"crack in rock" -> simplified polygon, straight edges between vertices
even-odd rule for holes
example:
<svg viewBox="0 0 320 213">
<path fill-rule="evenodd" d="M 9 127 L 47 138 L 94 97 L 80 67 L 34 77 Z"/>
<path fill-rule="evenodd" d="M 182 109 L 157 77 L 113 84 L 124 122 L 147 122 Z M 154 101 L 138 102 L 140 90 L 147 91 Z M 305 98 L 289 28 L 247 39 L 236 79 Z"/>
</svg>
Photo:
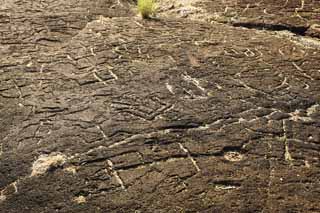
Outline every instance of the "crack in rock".
<svg viewBox="0 0 320 213">
<path fill-rule="evenodd" d="M 273 31 L 288 31 L 297 35 L 301 35 L 304 36 L 306 31 L 310 28 L 308 27 L 292 26 L 288 26 L 281 24 L 276 24 L 260 23 L 242 22 L 235 22 L 237 23 L 233 23 L 232 26 L 237 27 L 242 27 L 250 29 L 260 30 Z"/>
</svg>

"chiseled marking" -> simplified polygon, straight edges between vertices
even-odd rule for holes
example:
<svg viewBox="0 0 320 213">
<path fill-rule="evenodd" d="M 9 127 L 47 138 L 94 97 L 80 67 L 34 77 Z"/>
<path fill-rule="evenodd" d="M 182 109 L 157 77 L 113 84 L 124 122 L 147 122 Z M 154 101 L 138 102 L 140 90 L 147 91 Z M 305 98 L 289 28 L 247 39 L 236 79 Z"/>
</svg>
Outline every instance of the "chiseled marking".
<svg viewBox="0 0 320 213">
<path fill-rule="evenodd" d="M 2 190 L 0 192 L 0 203 L 6 200 L 7 198 L 6 194 L 5 196 L 5 191 L 11 186 L 13 187 L 14 191 L 13 193 L 16 194 L 18 192 L 18 188 L 17 185 L 19 181 L 20 180 L 17 180 L 13 182 L 8 185 Z"/>
<path fill-rule="evenodd" d="M 198 172 L 202 171 L 201 170 L 197 164 L 197 163 L 193 157 L 191 155 L 188 149 L 184 147 L 181 143 L 178 143 L 181 150 L 185 152 L 190 160 L 191 160 L 192 163 Z"/>
<path fill-rule="evenodd" d="M 108 138 L 105 133 L 99 125 L 98 125 L 95 127 L 99 130 L 105 140 L 106 139 Z"/>
<path fill-rule="evenodd" d="M 284 134 L 283 138 L 285 147 L 285 150 L 284 157 L 287 162 L 291 162 L 289 163 L 292 164 L 293 159 L 290 153 L 288 141 L 287 136 L 287 129 L 286 122 L 287 121 L 283 120 L 283 130 Z"/>
<path fill-rule="evenodd" d="M 111 160 L 107 160 L 107 165 L 108 163 L 109 168 L 116 179 L 116 181 L 120 184 L 121 188 L 125 190 L 125 186 L 122 179 L 121 178 L 116 170 L 114 170 L 112 161 Z"/>
<path fill-rule="evenodd" d="M 18 179 L 16 182 L 15 180 L 12 184 L 12 185 L 14 189 L 14 193 L 17 193 L 18 191 L 18 186 L 17 188 Z"/>
<path fill-rule="evenodd" d="M 301 74 L 307 78 L 311 80 L 314 80 L 314 78 L 313 78 L 309 75 L 305 73 L 305 71 L 294 62 L 292 62 L 293 66 L 299 71 L 300 71 Z"/>
<path fill-rule="evenodd" d="M 166 83 L 166 87 L 171 94 L 175 94 L 173 90 L 173 86 L 168 83 Z"/>
<path fill-rule="evenodd" d="M 109 72 L 112 77 L 116 80 L 118 80 L 118 76 L 109 69 L 108 70 Z"/>
<path fill-rule="evenodd" d="M 183 75 L 181 76 L 185 79 L 184 80 L 189 82 L 196 86 L 197 88 L 204 92 L 205 92 L 205 88 L 203 88 L 200 84 L 199 80 L 196 79 L 191 77 L 191 76 L 186 73 Z"/>
</svg>

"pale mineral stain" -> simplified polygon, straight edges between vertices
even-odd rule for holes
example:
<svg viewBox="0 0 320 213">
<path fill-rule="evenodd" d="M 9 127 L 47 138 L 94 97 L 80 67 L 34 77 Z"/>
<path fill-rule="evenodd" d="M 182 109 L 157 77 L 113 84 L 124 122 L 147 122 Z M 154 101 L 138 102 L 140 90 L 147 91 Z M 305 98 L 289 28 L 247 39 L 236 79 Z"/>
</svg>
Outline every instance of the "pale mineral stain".
<svg viewBox="0 0 320 213">
<path fill-rule="evenodd" d="M 320 105 L 316 104 L 312 106 L 307 109 L 307 115 L 310 116 L 311 116 L 317 112 L 317 110 L 318 108 L 320 112 Z"/>
</svg>

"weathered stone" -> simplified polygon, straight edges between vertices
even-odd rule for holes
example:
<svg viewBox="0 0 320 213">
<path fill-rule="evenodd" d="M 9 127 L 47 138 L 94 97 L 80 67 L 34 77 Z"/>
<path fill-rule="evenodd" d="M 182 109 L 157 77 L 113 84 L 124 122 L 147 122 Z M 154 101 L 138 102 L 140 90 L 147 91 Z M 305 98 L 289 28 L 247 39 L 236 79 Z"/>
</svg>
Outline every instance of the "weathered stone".
<svg viewBox="0 0 320 213">
<path fill-rule="evenodd" d="M 320 212 L 320 160 L 320 43 L 318 39 L 319 3 L 311 0 L 299 1 L 252 0 L 230 1 L 160 1 L 158 18 L 143 20 L 136 16 L 133 2 L 109 0 L 33 1 L 6 0 L 0 4 L 0 193 L 0 211 L 8 213 L 33 212 L 276 212 Z"/>
</svg>

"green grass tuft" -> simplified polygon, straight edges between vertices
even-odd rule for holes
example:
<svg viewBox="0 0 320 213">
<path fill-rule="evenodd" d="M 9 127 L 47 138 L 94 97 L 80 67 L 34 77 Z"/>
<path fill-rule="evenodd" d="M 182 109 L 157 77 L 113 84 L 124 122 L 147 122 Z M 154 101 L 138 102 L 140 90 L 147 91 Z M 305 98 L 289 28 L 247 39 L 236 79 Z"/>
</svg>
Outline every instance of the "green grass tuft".
<svg viewBox="0 0 320 213">
<path fill-rule="evenodd" d="M 155 2 L 154 0 L 138 0 L 138 10 L 142 17 L 143 18 L 150 18 L 150 16 L 154 14 L 156 9 Z"/>
</svg>

